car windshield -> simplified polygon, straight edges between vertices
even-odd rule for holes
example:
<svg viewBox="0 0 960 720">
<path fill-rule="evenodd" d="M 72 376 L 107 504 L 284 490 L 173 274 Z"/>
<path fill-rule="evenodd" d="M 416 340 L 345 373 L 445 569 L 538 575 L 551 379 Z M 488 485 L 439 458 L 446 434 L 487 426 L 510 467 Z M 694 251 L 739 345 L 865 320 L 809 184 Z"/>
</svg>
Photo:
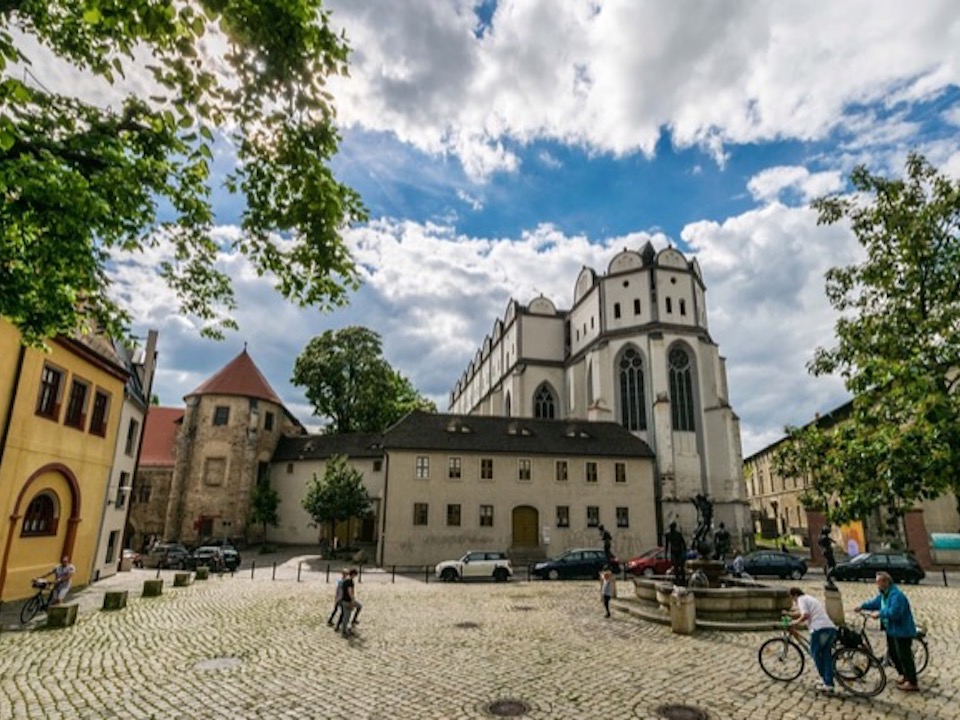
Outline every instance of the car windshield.
<svg viewBox="0 0 960 720">
<path fill-rule="evenodd" d="M 870 558 L 870 554 L 866 553 L 861 553 L 853 558 L 850 562 L 856 564 L 864 563 Z"/>
</svg>

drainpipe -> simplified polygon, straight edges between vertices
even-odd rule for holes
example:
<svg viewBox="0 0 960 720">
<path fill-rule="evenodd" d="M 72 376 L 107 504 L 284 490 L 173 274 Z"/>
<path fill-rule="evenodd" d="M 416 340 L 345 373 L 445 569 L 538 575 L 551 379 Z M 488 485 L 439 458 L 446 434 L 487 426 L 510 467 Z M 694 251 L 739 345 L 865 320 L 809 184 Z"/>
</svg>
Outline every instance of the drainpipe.
<svg viewBox="0 0 960 720">
<path fill-rule="evenodd" d="M 0 434 L 0 467 L 2 467 L 3 458 L 6 448 L 15 408 L 22 372 L 25 357 L 26 347 L 21 344 L 19 350 L 16 368 L 15 372 L 9 401 L 3 427 L 2 434 Z"/>
<path fill-rule="evenodd" d="M 381 514 L 380 523 L 380 529 L 378 541 L 379 554 L 378 565 L 383 568 L 385 548 L 387 508 L 389 473 L 389 454 L 384 451 L 383 455 L 384 459 L 384 484 L 380 510 Z"/>
</svg>

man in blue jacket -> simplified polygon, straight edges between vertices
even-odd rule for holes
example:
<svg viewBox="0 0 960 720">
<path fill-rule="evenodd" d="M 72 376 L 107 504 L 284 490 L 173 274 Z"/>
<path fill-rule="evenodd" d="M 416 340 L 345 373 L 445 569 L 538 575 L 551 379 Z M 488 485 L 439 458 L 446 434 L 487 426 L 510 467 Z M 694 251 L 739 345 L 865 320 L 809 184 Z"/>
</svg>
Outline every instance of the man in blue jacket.
<svg viewBox="0 0 960 720">
<path fill-rule="evenodd" d="M 894 585 L 891 576 L 885 572 L 877 572 L 876 583 L 880 592 L 876 597 L 860 605 L 855 609 L 871 611 L 871 616 L 879 619 L 886 633 L 889 655 L 900 675 L 897 681 L 897 687 L 903 692 L 918 692 L 917 675 L 912 650 L 912 641 L 917 632 L 909 601 L 899 588 Z"/>
</svg>

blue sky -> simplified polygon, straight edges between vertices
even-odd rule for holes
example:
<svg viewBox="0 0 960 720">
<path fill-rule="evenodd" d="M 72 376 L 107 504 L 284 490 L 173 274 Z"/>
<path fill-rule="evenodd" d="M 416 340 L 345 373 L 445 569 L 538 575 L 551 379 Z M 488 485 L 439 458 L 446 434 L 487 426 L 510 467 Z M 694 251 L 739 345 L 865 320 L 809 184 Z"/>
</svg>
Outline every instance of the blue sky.
<svg viewBox="0 0 960 720">
<path fill-rule="evenodd" d="M 309 425 L 317 425 L 301 391 L 289 384 L 294 359 L 313 335 L 354 323 L 380 332 L 388 360 L 444 410 L 448 392 L 512 297 L 525 304 L 540 292 L 567 309 L 577 274 L 584 264 L 601 272 L 620 248 L 673 243 L 700 262 L 706 282 L 710 331 L 727 361 L 732 405 L 741 418 L 745 455 L 778 438 L 785 424 L 805 422 L 847 399 L 838 378 L 812 378 L 804 370 L 816 347 L 831 344 L 835 316 L 823 296 L 823 273 L 830 267 L 855 261 L 859 250 L 844 227 L 818 227 L 809 199 L 845 189 L 847 174 L 859 163 L 886 174 L 900 173 L 906 153 L 917 150 L 953 177 L 960 177 L 960 10 L 955 0 L 926 1 L 922 11 L 899 0 L 824 2 L 593 0 L 407 0 L 401 7 L 387 0 L 329 0 L 332 20 L 352 44 L 350 77 L 331 80 L 343 142 L 334 166 L 339 178 L 362 193 L 371 221 L 344 234 L 365 281 L 347 308 L 326 314 L 289 307 L 272 290 L 269 278 L 257 278 L 230 244 L 237 236 L 238 200 L 215 191 L 222 266 L 235 279 L 240 329 L 220 344 L 199 338 L 196 319 L 177 314 L 176 301 L 154 275 L 163 247 L 134 259 L 115 279 L 117 293 L 133 310 L 136 332 L 160 329 L 158 392 L 164 404 L 173 404 L 247 345 L 253 357 L 290 409 Z M 81 72 L 42 62 L 42 51 L 26 47 L 46 85 L 84 89 Z M 232 160 L 224 146 L 216 167 L 223 172 Z"/>
</svg>

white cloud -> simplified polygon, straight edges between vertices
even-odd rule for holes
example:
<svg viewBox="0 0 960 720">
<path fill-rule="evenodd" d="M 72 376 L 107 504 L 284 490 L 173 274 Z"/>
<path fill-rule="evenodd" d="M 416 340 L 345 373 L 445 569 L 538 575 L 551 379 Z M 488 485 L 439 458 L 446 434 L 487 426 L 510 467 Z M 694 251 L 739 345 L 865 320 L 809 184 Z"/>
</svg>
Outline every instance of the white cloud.
<svg viewBox="0 0 960 720">
<path fill-rule="evenodd" d="M 547 0 L 501 0 L 487 30 L 478 39 L 472 2 L 410 2 L 399 12 L 388 0 L 333 1 L 333 21 L 343 25 L 354 48 L 350 80 L 334 83 L 341 120 L 348 125 L 395 133 L 400 140 L 433 154 L 455 154 L 472 177 L 481 179 L 492 172 L 517 169 L 513 145 L 548 139 L 617 155 L 639 152 L 651 156 L 665 128 L 676 147 L 699 146 L 723 165 L 727 144 L 786 139 L 813 140 L 841 128 L 857 152 L 867 145 L 903 142 L 913 127 L 904 116 L 881 117 L 870 107 L 877 103 L 911 103 L 932 98 L 948 86 L 960 84 L 960 19 L 951 0 L 926 3 L 922 13 L 897 0 L 832 3 L 805 2 L 789 3 L 733 2 L 707 6 L 695 2 L 638 3 L 628 0 L 558 3 Z"/>
<path fill-rule="evenodd" d="M 843 188 L 843 180 L 840 171 L 830 171 L 811 173 L 807 168 L 800 166 L 778 166 L 766 169 L 754 176 L 748 183 L 748 190 L 755 199 L 767 202 L 775 200 L 785 191 L 792 190 L 798 193 L 801 200 L 805 202 L 828 193 L 839 191 Z"/>
</svg>

